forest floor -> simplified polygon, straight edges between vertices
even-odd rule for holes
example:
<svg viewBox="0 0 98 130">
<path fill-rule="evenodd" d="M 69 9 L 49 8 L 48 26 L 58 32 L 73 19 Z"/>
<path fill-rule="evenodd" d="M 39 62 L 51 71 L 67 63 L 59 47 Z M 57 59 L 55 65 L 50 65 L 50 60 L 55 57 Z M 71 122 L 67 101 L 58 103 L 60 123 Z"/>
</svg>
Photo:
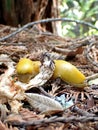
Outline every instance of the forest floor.
<svg viewBox="0 0 98 130">
<path fill-rule="evenodd" d="M 3 38 L 16 31 L 18 29 L 8 26 L 0 25 L 0 81 L 1 79 L 0 88 L 0 109 L 1 113 L 0 118 L 1 118 L 0 125 L 0 130 L 45 130 L 43 129 L 52 130 L 97 130 L 98 128 L 98 36 L 94 36 L 96 35 L 80 38 L 75 39 L 69 38 L 64 38 L 53 34 L 48 32 L 44 32 L 38 29 L 38 27 L 28 28 L 12 36 L 12 35 L 8 38 L 2 40 L 1 38 Z M 39 82 L 37 85 L 25 90 L 25 89 L 22 90 L 21 86 L 17 85 L 17 81 L 16 66 L 20 58 L 26 57 L 34 61 L 39 60 L 42 64 L 41 57 L 45 54 L 49 54 L 50 60 L 60 59 L 65 60 L 69 62 L 75 66 L 86 76 L 87 85 L 82 87 L 67 83 L 58 77 L 57 79 L 53 79 L 49 76 L 47 71 L 48 78 L 46 78 L 47 81 L 41 81 L 41 86 Z M 28 92 L 30 100 L 25 98 L 26 96 Z M 14 69 L 14 71 L 11 71 L 11 64 Z M 77 75 L 74 75 L 76 79 L 78 79 Z M 42 80 L 44 75 L 41 75 Z"/>
</svg>

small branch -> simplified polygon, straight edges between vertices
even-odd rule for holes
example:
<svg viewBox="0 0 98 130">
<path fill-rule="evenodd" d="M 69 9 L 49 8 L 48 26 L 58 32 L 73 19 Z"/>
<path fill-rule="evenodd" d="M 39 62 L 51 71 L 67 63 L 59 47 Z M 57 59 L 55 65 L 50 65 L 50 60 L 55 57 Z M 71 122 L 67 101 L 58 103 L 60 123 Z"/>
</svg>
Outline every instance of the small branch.
<svg viewBox="0 0 98 130">
<path fill-rule="evenodd" d="M 39 87 L 39 89 L 42 93 L 43 94 L 48 97 L 53 98 L 50 94 L 49 94 L 41 87 Z"/>
<path fill-rule="evenodd" d="M 92 80 L 98 78 L 98 73 L 96 73 L 92 75 L 87 77 L 86 78 L 87 81 Z"/>
<path fill-rule="evenodd" d="M 33 121 L 19 122 L 6 122 L 12 125 L 17 126 L 24 127 L 33 125 L 32 126 L 38 125 L 42 125 L 52 123 L 60 122 L 65 123 L 80 122 L 82 123 L 92 121 L 90 122 L 98 121 L 98 117 L 94 117 L 90 116 L 91 117 L 85 116 L 80 117 L 73 116 L 69 117 L 65 117 L 67 118 L 63 117 L 56 117 L 52 118 L 54 117 L 47 119 L 43 119 L 35 121 L 33 119 Z"/>
<path fill-rule="evenodd" d="M 79 107 L 73 106 L 72 109 L 72 111 L 77 113 L 82 116 L 94 117 L 96 115 L 91 113 L 90 113 L 81 109 L 77 108 Z"/>
<path fill-rule="evenodd" d="M 76 20 L 68 18 L 52 18 L 48 19 L 45 19 L 33 22 L 31 22 L 18 29 L 14 32 L 4 37 L 0 38 L 0 42 L 6 40 L 11 37 L 12 37 L 18 33 L 26 29 L 27 28 L 37 24 L 44 23 L 53 22 L 60 21 L 73 22 L 77 23 L 78 24 L 82 24 L 90 27 L 94 29 L 98 30 L 98 28 L 93 25 L 90 23 L 78 20 Z"/>
</svg>

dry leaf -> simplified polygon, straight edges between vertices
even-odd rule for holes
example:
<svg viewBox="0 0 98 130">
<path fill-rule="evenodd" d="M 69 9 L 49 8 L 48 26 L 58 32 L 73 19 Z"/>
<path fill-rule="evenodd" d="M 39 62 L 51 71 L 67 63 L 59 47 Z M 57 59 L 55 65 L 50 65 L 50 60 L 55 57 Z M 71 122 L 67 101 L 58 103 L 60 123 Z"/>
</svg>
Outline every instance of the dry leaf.
<svg viewBox="0 0 98 130">
<path fill-rule="evenodd" d="M 74 52 L 73 50 L 68 53 L 66 57 L 66 60 L 70 60 L 76 57 L 77 54 L 82 54 L 84 49 L 83 47 L 78 47 Z"/>
<path fill-rule="evenodd" d="M 37 94 L 31 93 L 26 93 L 26 98 L 27 100 L 33 108 L 37 109 L 41 112 L 43 113 L 47 113 L 49 110 L 49 112 L 52 111 L 56 110 L 55 111 L 59 110 L 62 111 L 63 109 L 63 108 L 60 104 L 59 102 L 55 101 L 55 100 L 45 96 Z"/>
</svg>

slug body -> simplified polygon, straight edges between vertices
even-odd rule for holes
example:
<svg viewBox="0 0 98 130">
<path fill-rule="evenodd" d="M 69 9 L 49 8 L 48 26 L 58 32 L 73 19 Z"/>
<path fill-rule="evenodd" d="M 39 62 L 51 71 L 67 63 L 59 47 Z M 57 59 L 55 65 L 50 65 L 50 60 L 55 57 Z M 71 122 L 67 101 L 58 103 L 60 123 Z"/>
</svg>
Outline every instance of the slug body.
<svg viewBox="0 0 98 130">
<path fill-rule="evenodd" d="M 52 78 L 56 79 L 55 78 L 59 77 L 64 81 L 71 84 L 80 84 L 84 83 L 84 82 L 86 78 L 75 66 L 70 63 L 63 60 L 54 60 L 55 64 L 55 68 L 54 73 L 52 77 Z M 26 58 L 24 58 L 20 59 L 20 60 L 16 67 L 17 73 L 17 74 L 21 77 L 19 78 L 23 80 L 19 80 L 25 82 L 24 78 L 25 79 L 27 80 L 26 83 L 29 79 L 30 81 L 30 78 L 36 76 L 39 72 L 41 63 L 39 62 L 41 61 L 32 61 Z"/>
<path fill-rule="evenodd" d="M 55 60 L 55 67 L 56 65 L 53 77 L 56 78 L 56 77 L 60 77 L 63 81 L 73 84 L 82 84 L 85 80 L 86 79 L 84 75 L 73 65 L 70 63 L 63 60 Z"/>
<path fill-rule="evenodd" d="M 39 68 L 41 63 L 38 61 L 31 61 L 31 60 L 27 58 L 24 58 L 20 59 L 20 60 L 17 65 L 16 68 L 16 72 L 17 70 L 18 77 L 21 82 L 25 82 L 25 83 L 29 82 L 29 81 L 31 78 L 32 76 L 32 78 L 39 73 Z"/>
</svg>

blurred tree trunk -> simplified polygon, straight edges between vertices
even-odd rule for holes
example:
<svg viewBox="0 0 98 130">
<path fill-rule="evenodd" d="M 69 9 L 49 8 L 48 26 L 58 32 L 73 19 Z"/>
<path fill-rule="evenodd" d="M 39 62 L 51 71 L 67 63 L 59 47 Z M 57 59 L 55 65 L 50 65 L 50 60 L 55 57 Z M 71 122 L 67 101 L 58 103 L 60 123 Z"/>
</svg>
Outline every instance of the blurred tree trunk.
<svg viewBox="0 0 98 130">
<path fill-rule="evenodd" d="M 60 0 L 0 0 L 0 23 L 7 25 L 8 25 L 14 26 L 23 25 L 29 22 L 34 21 L 35 21 L 47 18 L 54 18 L 59 16 L 58 7 L 58 1 Z M 45 29 L 51 32 L 56 32 L 56 22 L 55 24 L 53 23 L 47 23 L 43 25 L 40 25 Z"/>
</svg>

